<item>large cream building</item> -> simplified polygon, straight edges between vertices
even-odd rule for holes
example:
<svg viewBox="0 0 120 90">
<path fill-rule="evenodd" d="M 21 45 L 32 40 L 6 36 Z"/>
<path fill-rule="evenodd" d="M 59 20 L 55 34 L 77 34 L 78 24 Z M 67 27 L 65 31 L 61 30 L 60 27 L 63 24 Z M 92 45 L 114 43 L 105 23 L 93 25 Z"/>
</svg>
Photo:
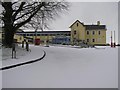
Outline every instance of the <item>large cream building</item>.
<svg viewBox="0 0 120 90">
<path fill-rule="evenodd" d="M 86 44 L 95 45 L 102 45 L 106 44 L 106 32 L 107 28 L 106 30 L 106 25 L 101 25 L 99 20 L 98 22 L 97 20 L 97 24 L 95 25 L 85 25 L 78 20 L 77 20 L 70 26 L 71 30 L 71 44 L 88 43 Z"/>
</svg>

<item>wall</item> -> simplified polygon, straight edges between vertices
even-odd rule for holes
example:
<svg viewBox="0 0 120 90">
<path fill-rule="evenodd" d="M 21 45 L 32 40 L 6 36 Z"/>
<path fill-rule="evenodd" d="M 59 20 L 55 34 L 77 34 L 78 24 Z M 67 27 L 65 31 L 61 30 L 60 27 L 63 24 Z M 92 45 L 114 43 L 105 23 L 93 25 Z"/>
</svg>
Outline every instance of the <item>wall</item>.
<svg viewBox="0 0 120 90">
<path fill-rule="evenodd" d="M 86 38 L 86 42 L 88 38 L 89 40 L 89 42 L 87 43 L 92 44 L 106 44 L 106 30 L 92 30 L 86 30 L 86 35 L 85 33 Z M 92 39 L 95 39 L 95 42 L 92 42 Z M 89 35 L 87 35 L 87 31 L 89 31 Z M 93 31 L 96 33 L 93 35 Z M 98 34 L 99 32 L 100 31 L 100 35 Z"/>
<path fill-rule="evenodd" d="M 77 21 L 71 28 L 71 42 L 73 45 L 73 40 L 74 38 L 78 40 L 85 40 L 85 28 L 82 24 Z M 76 31 L 76 34 L 73 32 Z M 77 25 L 78 22 L 78 27 Z"/>
</svg>

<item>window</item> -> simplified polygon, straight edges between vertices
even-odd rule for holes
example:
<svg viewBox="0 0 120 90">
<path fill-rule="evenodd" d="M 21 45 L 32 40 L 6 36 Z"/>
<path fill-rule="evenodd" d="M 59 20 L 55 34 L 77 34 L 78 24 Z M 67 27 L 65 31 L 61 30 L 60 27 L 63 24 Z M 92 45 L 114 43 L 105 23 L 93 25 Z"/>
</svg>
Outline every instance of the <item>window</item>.
<svg viewBox="0 0 120 90">
<path fill-rule="evenodd" d="M 47 36 L 49 34 L 44 34 L 44 36 Z"/>
<path fill-rule="evenodd" d="M 41 36 L 41 34 L 37 34 L 37 36 Z"/>
<path fill-rule="evenodd" d="M 35 36 L 34 32 L 33 35 L 34 36 Z"/>
<path fill-rule="evenodd" d="M 30 34 L 30 36 L 33 36 L 33 34 Z"/>
<path fill-rule="evenodd" d="M 48 34 L 51 36 L 52 36 L 52 34 Z"/>
<path fill-rule="evenodd" d="M 65 34 L 65 36 L 68 36 L 68 34 Z"/>
<path fill-rule="evenodd" d="M 87 42 L 89 42 L 89 39 L 87 39 Z"/>
<path fill-rule="evenodd" d="M 77 26 L 78 28 L 78 24 L 77 22 Z"/>
<path fill-rule="evenodd" d="M 92 42 L 95 42 L 95 39 L 92 39 Z"/>
<path fill-rule="evenodd" d="M 28 35 L 24 33 L 23 35 L 24 37 Z"/>
<path fill-rule="evenodd" d="M 87 31 L 87 35 L 89 35 L 89 31 Z"/>
<path fill-rule="evenodd" d="M 76 34 L 76 31 L 74 31 L 74 34 Z"/>
<path fill-rule="evenodd" d="M 98 33 L 100 36 L 100 31 Z"/>
<path fill-rule="evenodd" d="M 92 32 L 94 36 L 95 32 L 95 31 Z"/>
<path fill-rule="evenodd" d="M 29 34 L 26 34 L 26 36 L 29 36 Z"/>
<path fill-rule="evenodd" d="M 69 37 L 71 34 L 68 34 Z"/>
<path fill-rule="evenodd" d="M 58 36 L 61 34 L 57 33 L 57 37 Z"/>
</svg>

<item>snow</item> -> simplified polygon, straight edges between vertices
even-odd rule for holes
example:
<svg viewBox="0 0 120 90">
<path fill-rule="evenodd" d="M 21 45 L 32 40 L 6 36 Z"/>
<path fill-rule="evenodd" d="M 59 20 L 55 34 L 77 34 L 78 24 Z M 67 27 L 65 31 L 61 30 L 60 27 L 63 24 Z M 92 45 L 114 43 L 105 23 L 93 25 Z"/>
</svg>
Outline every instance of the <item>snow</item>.
<svg viewBox="0 0 120 90">
<path fill-rule="evenodd" d="M 29 55 L 24 56 L 24 58 L 34 58 L 38 55 L 35 55 L 39 53 L 43 50 L 47 51 L 46 52 L 46 55 L 44 59 L 38 62 L 27 65 L 14 68 L 8 70 L 4 70 L 2 73 L 2 84 L 3 88 L 117 88 L 118 86 L 118 48 L 102 47 L 97 47 L 97 49 L 93 48 L 76 48 L 66 47 L 52 46 L 48 47 L 38 46 L 31 46 L 32 51 L 31 52 Z M 6 62 L 10 63 L 7 59 Z M 22 57 L 21 60 L 23 59 Z"/>
<path fill-rule="evenodd" d="M 3 61 L 8 60 L 12 60 L 12 50 L 13 49 L 9 48 L 2 47 L 2 60 L 5 60 Z M 27 55 L 27 51 L 19 45 L 20 46 L 16 46 L 16 54 L 17 58 L 21 58 L 20 57 L 25 55 L 26 53 Z"/>
<path fill-rule="evenodd" d="M 11 51 L 13 51 L 9 48 L 3 48 L 2 52 L 3 50 L 2 54 L 3 53 L 2 63 L 2 67 L 8 66 L 16 64 L 23 62 L 34 60 L 39 58 L 43 56 L 44 53 L 42 49 L 38 49 L 40 50 L 38 51 L 37 52 L 38 48 L 35 48 L 38 46 L 30 45 L 30 51 L 26 51 L 24 48 L 20 47 L 22 45 L 18 45 L 20 46 L 16 47 L 16 58 L 18 59 L 12 59 L 11 56 Z M 40 53 L 35 53 L 38 52 Z"/>
</svg>

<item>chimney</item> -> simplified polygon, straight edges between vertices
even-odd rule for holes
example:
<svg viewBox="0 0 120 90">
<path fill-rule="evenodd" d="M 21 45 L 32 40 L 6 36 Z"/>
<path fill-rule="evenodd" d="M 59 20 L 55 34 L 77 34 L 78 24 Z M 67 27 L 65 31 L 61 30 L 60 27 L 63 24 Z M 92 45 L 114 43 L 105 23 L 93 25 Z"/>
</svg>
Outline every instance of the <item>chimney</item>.
<svg viewBox="0 0 120 90">
<path fill-rule="evenodd" d="M 100 25 L 100 21 L 97 21 L 97 25 Z"/>
</svg>

